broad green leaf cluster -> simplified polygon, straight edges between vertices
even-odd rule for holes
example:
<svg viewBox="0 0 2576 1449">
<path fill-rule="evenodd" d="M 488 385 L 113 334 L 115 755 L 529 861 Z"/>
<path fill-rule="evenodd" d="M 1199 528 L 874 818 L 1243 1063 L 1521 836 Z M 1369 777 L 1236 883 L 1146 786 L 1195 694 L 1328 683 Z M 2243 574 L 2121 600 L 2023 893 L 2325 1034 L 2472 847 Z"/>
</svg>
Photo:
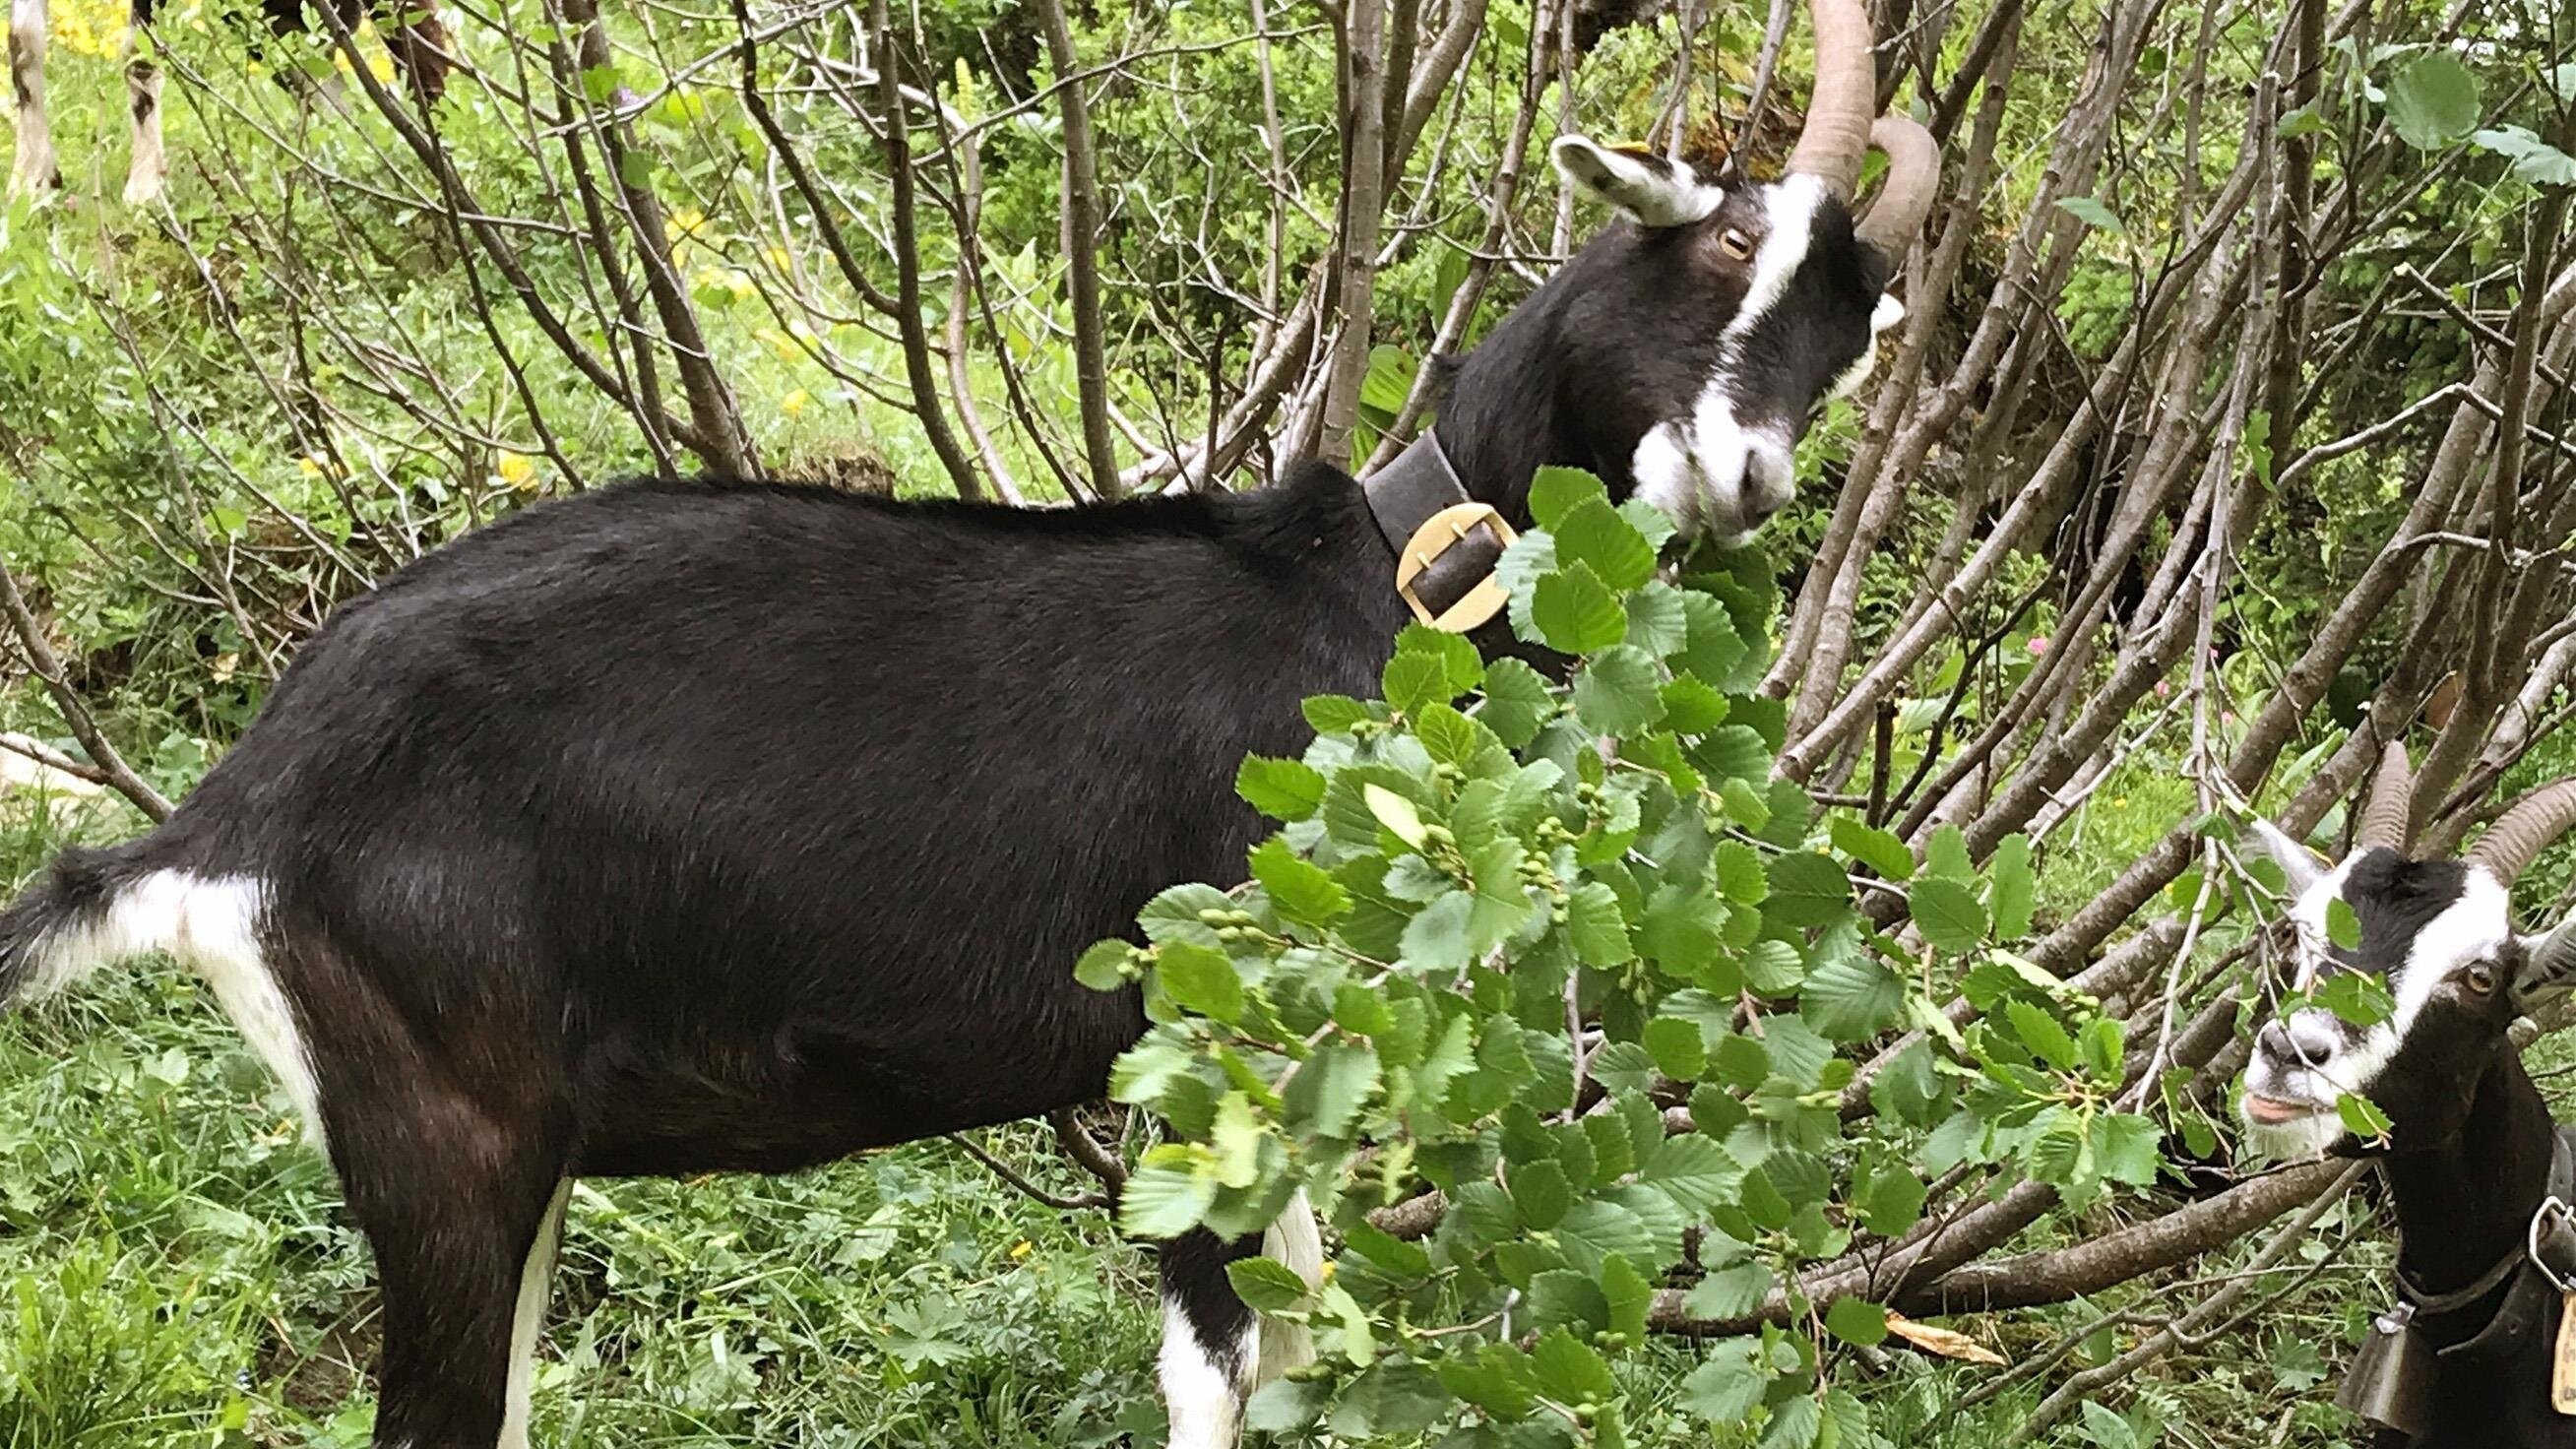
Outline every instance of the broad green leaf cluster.
<svg viewBox="0 0 2576 1449">
<path fill-rule="evenodd" d="M 1656 567 L 1672 526 L 1649 505 L 1614 505 L 1590 475 L 1549 469 L 1533 485 L 1534 528 L 1503 559 L 1514 629 L 1533 659 L 1569 658 L 1565 676 L 1417 626 L 1399 637 L 1376 700 L 1318 696 L 1304 707 L 1317 735 L 1301 759 L 1247 759 L 1237 790 L 1281 827 L 1250 853 L 1245 884 L 1175 886 L 1142 911 L 1141 942 L 1103 941 L 1076 968 L 1101 990 L 1140 983 L 1152 1029 L 1113 1069 L 1112 1096 L 1162 1116 L 1172 1139 L 1144 1156 L 1122 1202 L 1122 1226 L 1143 1236 L 1258 1233 L 1305 1187 L 1333 1218 L 1341 1254 L 1320 1283 L 1262 1259 L 1234 1267 L 1236 1291 L 1260 1312 L 1309 1324 L 1324 1358 L 1255 1399 L 1256 1427 L 1323 1427 L 1350 1440 L 1482 1445 L 1630 1444 L 1639 1426 L 1621 1372 L 1655 1327 L 1709 1320 L 1748 1331 L 1715 1338 L 1678 1397 L 1719 1439 L 1780 1449 L 1877 1443 L 1859 1401 L 1834 1383 L 1839 1349 L 1887 1336 L 1882 1308 L 1858 1299 L 1808 1302 L 1797 1270 L 1918 1226 L 1931 1178 L 1959 1163 L 2004 1163 L 2084 1199 L 2107 1182 L 2149 1183 L 2160 1163 L 2155 1129 L 2112 1104 L 2125 1068 L 2122 1027 L 2005 946 L 2032 927 L 2031 851 L 2015 838 L 1979 871 L 1955 829 L 1917 858 L 1894 834 L 1816 808 L 1769 772 L 1782 713 L 1752 692 L 1769 660 L 1775 594 L 1758 560 L 1732 559 L 1670 581 Z M 1408 1241 L 1369 1218 L 1428 1190 L 1443 1195 L 1437 1231 Z M 1934 1006 L 1957 988 L 1980 1010 L 1962 1031 Z M 1904 1039 L 1861 1093 L 1857 1062 Z"/>
</svg>

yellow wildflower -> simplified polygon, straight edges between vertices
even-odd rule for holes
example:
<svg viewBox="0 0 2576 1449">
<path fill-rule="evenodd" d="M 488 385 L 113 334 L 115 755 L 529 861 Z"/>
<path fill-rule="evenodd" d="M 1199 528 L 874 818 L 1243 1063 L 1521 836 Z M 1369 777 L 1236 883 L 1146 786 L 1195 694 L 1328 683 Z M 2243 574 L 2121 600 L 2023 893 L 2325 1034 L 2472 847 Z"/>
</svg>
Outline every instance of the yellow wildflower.
<svg viewBox="0 0 2576 1449">
<path fill-rule="evenodd" d="M 297 458 L 297 468 L 302 475 L 309 478 L 318 478 L 325 475 L 326 469 L 323 461 L 311 454 Z"/>
<path fill-rule="evenodd" d="M 218 683 L 227 682 L 234 677 L 238 669 L 240 655 L 236 651 L 218 655 L 211 663 L 211 676 Z"/>
<path fill-rule="evenodd" d="M 779 402 L 780 411 L 791 418 L 800 417 L 810 401 L 810 396 L 806 389 L 798 388 L 785 395 Z"/>
<path fill-rule="evenodd" d="M 496 466 L 496 474 L 504 484 L 521 491 L 532 491 L 536 481 L 536 471 L 533 461 L 525 455 L 504 449 L 499 455 Z"/>
<path fill-rule="evenodd" d="M 380 84 L 391 86 L 395 79 L 395 68 L 390 56 L 383 53 L 369 55 L 368 64 L 369 71 Z"/>
<path fill-rule="evenodd" d="M 1025 1260 L 1034 1250 L 1034 1246 L 1031 1241 L 1024 1239 L 1016 1243 L 1009 1251 L 1010 1257 L 1015 1261 Z"/>
<path fill-rule="evenodd" d="M 791 268 L 792 256 L 786 248 L 778 246 L 771 246 L 763 250 L 762 255 L 765 261 L 774 269 L 782 273 L 788 272 Z"/>
</svg>

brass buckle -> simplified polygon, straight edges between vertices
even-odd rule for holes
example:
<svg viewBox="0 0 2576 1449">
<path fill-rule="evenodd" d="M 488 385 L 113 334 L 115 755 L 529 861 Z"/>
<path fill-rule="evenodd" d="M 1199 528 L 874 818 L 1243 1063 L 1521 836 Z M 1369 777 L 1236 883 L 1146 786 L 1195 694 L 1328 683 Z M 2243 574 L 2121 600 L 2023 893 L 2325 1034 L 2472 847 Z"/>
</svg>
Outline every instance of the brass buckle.
<svg viewBox="0 0 2576 1449">
<path fill-rule="evenodd" d="M 1506 549 L 1518 536 L 1498 511 L 1487 503 L 1465 502 L 1440 510 L 1423 523 L 1407 541 L 1397 560 L 1395 588 L 1420 622 L 1444 632 L 1465 633 L 1487 622 L 1505 607 L 1509 596 L 1491 573 L 1450 608 L 1437 616 L 1413 593 L 1413 581 L 1434 561 L 1480 526 L 1490 527 Z"/>
</svg>

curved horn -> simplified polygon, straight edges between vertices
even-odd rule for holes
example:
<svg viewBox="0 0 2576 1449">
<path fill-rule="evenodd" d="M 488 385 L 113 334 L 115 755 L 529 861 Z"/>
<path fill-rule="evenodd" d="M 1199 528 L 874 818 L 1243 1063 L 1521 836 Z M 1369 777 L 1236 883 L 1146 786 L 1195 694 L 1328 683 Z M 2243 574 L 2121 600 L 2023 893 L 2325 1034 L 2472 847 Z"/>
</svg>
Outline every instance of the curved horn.
<svg viewBox="0 0 2576 1449">
<path fill-rule="evenodd" d="M 1871 135 L 1877 88 L 1873 34 L 1863 0 L 1810 0 L 1816 47 L 1816 78 L 1804 129 L 1786 164 L 1786 171 L 1818 177 L 1837 198 L 1849 202 L 1856 188 Z"/>
<path fill-rule="evenodd" d="M 1854 228 L 1859 239 L 1874 246 L 1891 265 L 1899 265 L 1921 233 L 1939 191 L 1940 147 L 1927 129 L 1907 117 L 1880 116 L 1871 128 L 1870 141 L 1888 157 L 1888 165 L 1879 194 Z"/>
<path fill-rule="evenodd" d="M 2414 783 L 2410 764 L 2402 741 L 2390 743 L 2383 751 L 2356 836 L 2355 851 L 2382 846 L 2404 856 L 2411 833 L 2411 817 Z"/>
<path fill-rule="evenodd" d="M 2526 795 L 2494 823 L 2465 858 L 2482 866 L 2500 882 L 2510 884 L 2558 837 L 2576 827 L 2576 776 L 2538 788 Z"/>
</svg>

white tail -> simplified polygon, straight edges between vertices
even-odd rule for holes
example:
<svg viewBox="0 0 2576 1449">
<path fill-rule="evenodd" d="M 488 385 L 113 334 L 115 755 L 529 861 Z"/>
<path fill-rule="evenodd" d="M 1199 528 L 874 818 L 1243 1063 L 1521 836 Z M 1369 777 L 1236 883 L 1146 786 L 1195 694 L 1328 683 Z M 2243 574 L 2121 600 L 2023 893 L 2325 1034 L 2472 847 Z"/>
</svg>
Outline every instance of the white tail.
<svg viewBox="0 0 2576 1449">
<path fill-rule="evenodd" d="M 30 943 L 14 1001 L 29 1002 L 65 989 L 99 968 L 156 951 L 168 952 L 206 981 L 234 1025 L 280 1080 L 317 1147 L 324 1141 L 316 1078 L 291 1006 L 261 951 L 259 926 L 265 911 L 266 892 L 260 881 L 246 876 L 206 877 L 185 870 L 164 869 L 147 872 L 112 888 L 102 908 L 60 917 Z"/>
</svg>

